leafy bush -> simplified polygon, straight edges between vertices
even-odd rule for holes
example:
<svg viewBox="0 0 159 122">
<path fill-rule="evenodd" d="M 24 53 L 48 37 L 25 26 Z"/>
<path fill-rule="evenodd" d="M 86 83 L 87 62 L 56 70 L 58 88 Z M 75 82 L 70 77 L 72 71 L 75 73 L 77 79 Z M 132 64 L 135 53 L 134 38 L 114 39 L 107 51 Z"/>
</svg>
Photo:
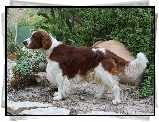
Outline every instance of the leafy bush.
<svg viewBox="0 0 159 122">
<path fill-rule="evenodd" d="M 8 28 L 7 29 L 7 43 L 9 41 L 13 41 L 15 37 L 13 30 L 14 29 Z"/>
<path fill-rule="evenodd" d="M 147 9 L 136 8 L 133 8 L 129 9 L 125 9 L 121 11 L 120 9 L 118 12 L 119 15 L 121 12 L 123 17 L 124 15 L 124 19 L 121 18 L 119 20 L 121 19 L 120 24 L 116 22 L 116 26 L 117 28 L 113 30 L 110 34 L 110 36 L 114 37 L 115 40 L 118 40 L 125 44 L 127 48 L 131 51 L 133 55 L 135 55 L 139 52 L 143 52 L 148 58 L 149 62 L 149 64 L 145 72 L 145 79 L 143 83 L 141 83 L 141 92 L 140 97 L 143 98 L 153 94 L 154 92 L 154 47 L 155 43 L 154 32 L 154 18 L 155 20 L 154 13 L 154 9 L 147 8 Z M 126 26 L 121 26 L 124 25 Z"/>
<path fill-rule="evenodd" d="M 123 43 L 134 56 L 139 52 L 143 52 L 148 58 L 149 64 L 145 72 L 145 78 L 144 83 L 141 84 L 141 92 L 140 97 L 146 97 L 154 93 L 154 46 L 155 42 L 154 33 L 154 8 L 51 8 L 48 12 L 42 13 L 38 13 L 38 17 L 39 16 L 43 17 L 42 21 L 38 21 L 36 24 L 36 29 L 43 29 L 55 36 L 59 40 L 67 40 L 67 43 L 78 46 L 84 45 L 88 46 L 92 46 L 97 40 L 97 39 L 111 37 L 116 40 Z"/>
<path fill-rule="evenodd" d="M 8 43 L 7 46 L 7 57 L 12 60 L 18 59 L 22 54 L 21 46 L 16 43 L 18 42 L 12 41 L 8 42 L 6 43 Z"/>
<path fill-rule="evenodd" d="M 45 72 L 46 66 L 46 60 L 42 54 L 40 52 L 32 50 L 24 49 L 23 47 L 23 54 L 16 62 L 17 65 L 13 67 L 12 72 L 13 70 L 13 78 L 11 82 L 11 86 L 16 89 L 17 88 L 23 88 L 28 86 L 32 84 L 33 83 L 35 83 L 32 78 L 33 74 L 35 74 L 39 72 Z"/>
<path fill-rule="evenodd" d="M 24 8 L 23 13 L 20 17 L 19 15 L 18 21 L 18 25 L 19 27 L 22 26 L 31 26 L 35 24 L 36 22 L 41 21 L 42 18 L 37 15 L 35 10 L 33 9 L 25 9 Z"/>
</svg>

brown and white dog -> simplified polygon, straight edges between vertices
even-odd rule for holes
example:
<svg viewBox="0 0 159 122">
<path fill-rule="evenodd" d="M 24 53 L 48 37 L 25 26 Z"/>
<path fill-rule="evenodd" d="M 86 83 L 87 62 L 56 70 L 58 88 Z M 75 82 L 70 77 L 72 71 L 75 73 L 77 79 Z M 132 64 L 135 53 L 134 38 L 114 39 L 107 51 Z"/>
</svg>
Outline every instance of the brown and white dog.
<svg viewBox="0 0 159 122">
<path fill-rule="evenodd" d="M 46 68 L 47 76 L 48 80 L 52 83 L 57 82 L 58 84 L 58 90 L 59 91 L 54 94 L 54 100 L 62 100 L 62 99 L 67 97 L 69 93 L 69 87 L 70 81 L 88 81 L 95 80 L 96 82 L 97 83 L 102 85 L 102 92 L 96 97 L 100 98 L 105 94 L 108 89 L 112 90 L 115 99 L 111 102 L 114 104 L 120 103 L 121 102 L 120 95 L 120 91 L 119 84 L 118 80 L 120 80 L 120 77 L 125 74 L 130 77 L 134 77 L 145 69 L 148 61 L 145 55 L 141 52 L 137 54 L 137 58 L 135 60 L 131 61 L 127 61 L 122 58 L 121 58 L 112 52 L 104 48 L 92 47 L 84 47 L 86 46 L 80 47 L 72 46 L 63 44 L 59 42 L 54 38 L 46 32 L 41 30 L 33 33 L 31 37 L 25 40 L 23 43 L 27 48 L 32 49 L 36 49 L 42 52 L 43 54 L 46 58 L 48 63 Z"/>
<path fill-rule="evenodd" d="M 135 58 L 131 53 L 125 46 L 124 44 L 120 42 L 115 40 L 112 40 L 104 41 L 101 40 L 97 42 L 91 47 L 97 47 L 104 48 L 111 51 L 112 52 L 118 56 L 126 60 L 127 61 L 131 61 L 135 60 Z M 137 74 L 137 77 L 133 77 L 133 78 L 126 75 L 126 74 L 122 76 L 124 77 L 120 77 L 119 83 L 125 84 L 136 85 L 140 85 L 142 81 L 143 83 L 144 79 L 144 72 Z"/>
</svg>

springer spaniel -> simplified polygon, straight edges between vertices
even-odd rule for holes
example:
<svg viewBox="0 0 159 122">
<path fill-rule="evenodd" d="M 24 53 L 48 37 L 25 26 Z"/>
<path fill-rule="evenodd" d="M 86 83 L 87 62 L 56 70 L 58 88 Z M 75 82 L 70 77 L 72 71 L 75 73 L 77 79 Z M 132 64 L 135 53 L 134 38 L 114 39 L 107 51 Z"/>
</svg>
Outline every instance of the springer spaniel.
<svg viewBox="0 0 159 122">
<path fill-rule="evenodd" d="M 97 98 L 101 98 L 106 92 L 108 89 L 112 90 L 112 91 L 114 95 L 114 99 L 112 102 L 113 104 L 117 104 L 121 102 L 120 97 L 119 79 L 125 74 L 131 78 L 132 77 L 137 77 L 137 74 L 143 72 L 147 65 L 148 60 L 147 60 L 146 56 L 142 53 L 141 52 L 137 54 L 137 58 L 135 60 L 131 61 L 127 61 L 122 58 L 121 58 L 112 52 L 104 48 L 92 47 L 84 47 L 86 46 L 79 47 L 62 44 L 63 43 L 59 42 L 46 32 L 41 30 L 34 32 L 31 37 L 27 39 L 23 42 L 24 46 L 30 49 L 36 49 L 42 52 L 43 54 L 46 58 L 48 63 L 46 68 L 47 76 L 48 80 L 52 83 L 57 82 L 58 84 L 58 92 L 55 92 L 53 100 L 62 100 L 62 99 L 67 97 L 69 93 L 69 89 L 70 81 L 86 81 L 95 80 L 96 82 L 97 83 L 102 85 L 102 91 L 98 96 L 97 94 Z"/>
</svg>

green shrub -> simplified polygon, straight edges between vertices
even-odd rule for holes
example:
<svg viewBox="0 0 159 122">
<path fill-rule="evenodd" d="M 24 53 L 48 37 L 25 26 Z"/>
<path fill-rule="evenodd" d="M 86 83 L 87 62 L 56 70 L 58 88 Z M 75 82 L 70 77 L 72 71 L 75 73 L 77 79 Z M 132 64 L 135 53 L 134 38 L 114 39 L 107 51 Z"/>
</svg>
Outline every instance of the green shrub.
<svg viewBox="0 0 159 122">
<path fill-rule="evenodd" d="M 17 44 L 18 43 L 14 41 L 10 41 L 8 42 L 7 43 L 7 57 L 9 57 L 13 55 L 18 55 L 16 56 L 20 57 L 22 53 L 21 46 Z"/>
<path fill-rule="evenodd" d="M 111 37 L 116 40 L 123 43 L 134 56 L 139 52 L 143 52 L 148 58 L 149 64 L 145 72 L 145 78 L 144 83 L 141 84 L 141 92 L 140 97 L 146 97 L 154 93 L 154 46 L 155 42 L 154 33 L 154 23 L 155 15 L 154 8 L 151 7 L 147 8 L 138 8 L 133 8 L 51 8 L 48 12 L 44 13 L 38 13 L 39 17 L 43 17 L 42 21 L 35 23 L 36 29 L 43 29 L 55 36 L 59 40 L 67 40 L 67 43 L 78 46 L 84 45 L 88 46 L 92 46 L 97 40 L 97 39 Z"/>
<path fill-rule="evenodd" d="M 7 43 L 9 41 L 13 41 L 15 39 L 15 35 L 12 28 L 7 28 Z"/>
<path fill-rule="evenodd" d="M 36 10 L 34 9 L 29 9 L 25 8 L 23 11 L 23 13 L 20 17 L 19 15 L 18 21 L 18 25 L 19 27 L 22 26 L 31 26 L 35 24 L 36 22 L 41 21 L 42 18 L 40 17 L 36 14 Z"/>
<path fill-rule="evenodd" d="M 39 72 L 45 72 L 46 66 L 46 60 L 42 54 L 40 52 L 32 50 L 24 49 L 23 54 L 16 62 L 17 65 L 14 66 L 12 70 L 13 72 L 13 77 L 10 83 L 11 83 L 11 86 L 16 89 L 17 88 L 23 88 L 28 86 L 33 83 L 35 83 L 32 78 L 34 74 L 38 73 Z"/>
</svg>

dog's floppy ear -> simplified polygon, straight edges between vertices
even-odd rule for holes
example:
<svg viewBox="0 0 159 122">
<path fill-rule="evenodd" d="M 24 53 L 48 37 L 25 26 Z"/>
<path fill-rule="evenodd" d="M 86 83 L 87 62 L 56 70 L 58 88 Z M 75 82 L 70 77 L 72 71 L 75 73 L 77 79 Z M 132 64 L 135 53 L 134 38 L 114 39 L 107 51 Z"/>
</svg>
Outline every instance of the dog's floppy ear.
<svg viewBox="0 0 159 122">
<path fill-rule="evenodd" d="M 45 50 L 49 49 L 52 44 L 52 42 L 50 36 L 50 35 L 45 32 L 43 32 L 42 35 L 42 45 Z"/>
</svg>

